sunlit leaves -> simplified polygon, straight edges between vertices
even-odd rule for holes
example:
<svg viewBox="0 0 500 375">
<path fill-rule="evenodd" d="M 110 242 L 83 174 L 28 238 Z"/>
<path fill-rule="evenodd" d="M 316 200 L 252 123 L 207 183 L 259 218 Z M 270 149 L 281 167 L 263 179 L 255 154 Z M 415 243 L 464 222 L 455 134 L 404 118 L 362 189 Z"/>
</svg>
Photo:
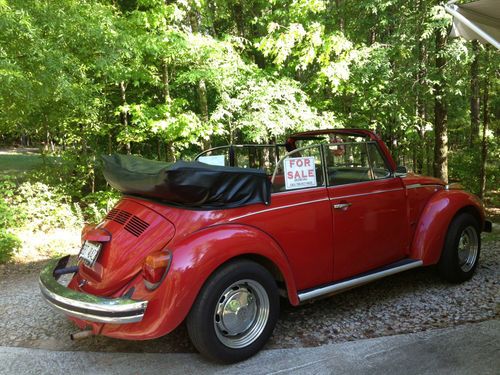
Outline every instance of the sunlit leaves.
<svg viewBox="0 0 500 375">
<path fill-rule="evenodd" d="M 319 116 L 316 111 L 309 106 L 306 95 L 293 81 L 286 79 L 274 80 L 263 77 L 253 77 L 239 87 L 234 97 L 224 96 L 210 119 L 215 122 L 224 124 L 227 133 L 232 133 L 239 129 L 244 134 L 247 141 L 254 142 L 268 142 L 272 139 L 281 138 L 294 131 L 313 129 L 322 125 L 333 126 L 334 119 Z"/>
</svg>

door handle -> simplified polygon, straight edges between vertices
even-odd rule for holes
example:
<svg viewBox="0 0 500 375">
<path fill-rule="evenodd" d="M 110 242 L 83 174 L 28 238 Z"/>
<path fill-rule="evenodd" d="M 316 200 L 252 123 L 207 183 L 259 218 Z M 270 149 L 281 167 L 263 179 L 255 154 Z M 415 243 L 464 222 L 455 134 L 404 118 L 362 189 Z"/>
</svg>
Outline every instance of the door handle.
<svg viewBox="0 0 500 375">
<path fill-rule="evenodd" d="M 343 203 L 338 203 L 333 205 L 333 208 L 336 209 L 346 209 L 352 205 L 353 204 L 349 202 L 345 202 Z"/>
</svg>

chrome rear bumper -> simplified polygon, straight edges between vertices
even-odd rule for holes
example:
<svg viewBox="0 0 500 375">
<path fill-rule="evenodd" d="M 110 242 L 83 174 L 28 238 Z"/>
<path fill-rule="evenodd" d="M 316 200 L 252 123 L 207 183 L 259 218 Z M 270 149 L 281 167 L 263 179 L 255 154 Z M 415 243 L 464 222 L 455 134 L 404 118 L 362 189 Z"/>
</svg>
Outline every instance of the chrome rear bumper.
<svg viewBox="0 0 500 375">
<path fill-rule="evenodd" d="M 59 276 L 55 276 L 55 271 L 64 268 L 68 262 L 69 256 L 51 261 L 43 270 L 40 275 L 39 284 L 42 295 L 45 301 L 53 308 L 57 311 L 69 316 L 92 322 L 121 324 L 138 322 L 142 320 L 147 306 L 147 301 L 139 301 L 126 298 L 110 298 L 100 297 L 76 291 L 64 286 L 57 281 Z"/>
</svg>

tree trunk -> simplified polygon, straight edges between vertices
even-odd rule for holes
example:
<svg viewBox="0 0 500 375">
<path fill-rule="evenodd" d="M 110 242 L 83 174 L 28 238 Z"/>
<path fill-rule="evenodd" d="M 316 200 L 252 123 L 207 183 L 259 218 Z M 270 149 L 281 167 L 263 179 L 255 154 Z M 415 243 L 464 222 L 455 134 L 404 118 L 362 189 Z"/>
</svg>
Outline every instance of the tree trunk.
<svg viewBox="0 0 500 375">
<path fill-rule="evenodd" d="M 208 21 L 208 24 L 210 35 L 214 37 L 214 38 L 218 38 L 220 36 L 218 32 L 215 27 L 214 20 L 217 7 L 215 3 L 216 2 L 209 1 L 205 2 L 205 13 L 206 15 L 205 20 Z"/>
<path fill-rule="evenodd" d="M 420 144 L 416 151 L 416 173 L 423 173 L 426 156 L 426 149 L 425 145 L 426 141 L 425 133 L 426 117 L 427 116 L 425 99 L 426 85 L 425 79 L 427 74 L 427 51 L 425 41 L 421 40 L 422 28 L 422 22 L 419 18 L 417 28 L 417 38 L 418 60 L 417 80 L 416 91 L 416 97 L 417 133 L 419 138 Z M 417 12 L 420 14 L 424 14 L 426 6 L 425 0 L 419 0 L 417 6 Z"/>
<path fill-rule="evenodd" d="M 232 18 L 236 27 L 236 31 L 237 35 L 241 37 L 245 37 L 245 26 L 244 19 L 245 15 L 244 12 L 244 8 L 240 1 L 241 0 L 234 0 L 229 3 L 231 10 Z"/>
<path fill-rule="evenodd" d="M 171 141 L 167 141 L 165 144 L 166 160 L 170 162 L 174 162 L 176 161 L 174 143 Z"/>
<path fill-rule="evenodd" d="M 168 64 L 166 58 L 163 62 L 162 70 L 162 74 L 163 92 L 164 101 L 167 105 L 171 101 L 169 84 L 170 80 Z"/>
<path fill-rule="evenodd" d="M 479 182 L 479 198 L 483 199 L 486 189 L 486 173 L 487 147 L 487 135 L 489 120 L 489 111 L 488 107 L 489 93 L 488 86 L 489 84 L 488 75 L 486 74 L 484 91 L 483 96 L 483 127 L 482 131 L 481 154 L 481 160 Z"/>
<path fill-rule="evenodd" d="M 209 118 L 208 115 L 208 108 L 207 91 L 205 82 L 202 78 L 198 85 L 197 90 L 201 115 L 201 119 L 202 123 L 206 124 Z M 203 139 L 203 149 L 207 149 L 211 147 L 211 143 L 210 139 Z"/>
<path fill-rule="evenodd" d="M 343 16 L 339 16 L 339 28 L 342 34 L 343 32 L 344 34 L 345 25 L 345 21 Z M 342 11 L 341 9 L 340 9 L 343 2 L 343 0 L 335 0 L 336 6 L 339 12 L 340 15 Z"/>
<path fill-rule="evenodd" d="M 479 49 L 477 41 L 472 41 L 472 49 L 474 57 L 470 68 L 470 83 L 471 87 L 470 108 L 471 131 L 470 136 L 470 140 L 469 144 L 472 149 L 478 142 L 479 133 L 480 111 L 479 77 Z"/>
<path fill-rule="evenodd" d="M 448 145 L 447 122 L 447 109 L 444 94 L 445 85 L 443 72 L 446 61 L 445 57 L 443 55 L 443 50 L 445 46 L 446 40 L 441 29 L 437 29 L 435 34 L 436 42 L 436 57 L 435 62 L 438 74 L 436 82 L 434 85 L 434 126 L 435 134 L 434 157 L 434 175 L 446 182 L 448 181 Z"/>
<path fill-rule="evenodd" d="M 157 143 L 157 158 L 159 161 L 163 160 L 162 158 L 161 145 L 162 143 L 160 138 L 158 138 Z"/>
<path fill-rule="evenodd" d="M 108 134 L 108 155 L 111 155 L 112 153 L 112 136 L 110 131 Z"/>
<path fill-rule="evenodd" d="M 122 103 L 121 120 L 123 127 L 124 127 L 127 140 L 125 144 L 126 151 L 129 156 L 131 153 L 131 147 L 130 142 L 128 139 L 128 111 L 126 99 L 126 91 L 127 85 L 124 81 L 120 81 L 120 94 Z"/>
<path fill-rule="evenodd" d="M 194 4 L 191 4 L 190 9 L 188 13 L 189 22 L 191 29 L 192 33 L 197 33 L 199 32 L 200 24 L 199 17 L 200 15 L 198 9 L 194 8 Z"/>
</svg>

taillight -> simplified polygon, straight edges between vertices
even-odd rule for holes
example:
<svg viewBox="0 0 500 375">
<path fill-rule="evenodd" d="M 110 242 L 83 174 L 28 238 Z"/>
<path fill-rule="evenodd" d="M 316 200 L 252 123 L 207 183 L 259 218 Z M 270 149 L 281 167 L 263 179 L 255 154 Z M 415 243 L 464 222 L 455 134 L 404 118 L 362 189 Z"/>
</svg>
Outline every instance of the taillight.
<svg viewBox="0 0 500 375">
<path fill-rule="evenodd" d="M 82 229 L 81 236 L 81 241 L 83 245 L 85 235 L 90 231 L 92 230 L 97 226 L 94 224 L 85 223 Z"/>
<path fill-rule="evenodd" d="M 145 285 L 149 290 L 153 290 L 158 287 L 168 271 L 172 258 L 171 253 L 165 250 L 161 250 L 148 255 L 145 260 L 143 265 L 142 272 L 142 276 L 144 280 Z"/>
</svg>

